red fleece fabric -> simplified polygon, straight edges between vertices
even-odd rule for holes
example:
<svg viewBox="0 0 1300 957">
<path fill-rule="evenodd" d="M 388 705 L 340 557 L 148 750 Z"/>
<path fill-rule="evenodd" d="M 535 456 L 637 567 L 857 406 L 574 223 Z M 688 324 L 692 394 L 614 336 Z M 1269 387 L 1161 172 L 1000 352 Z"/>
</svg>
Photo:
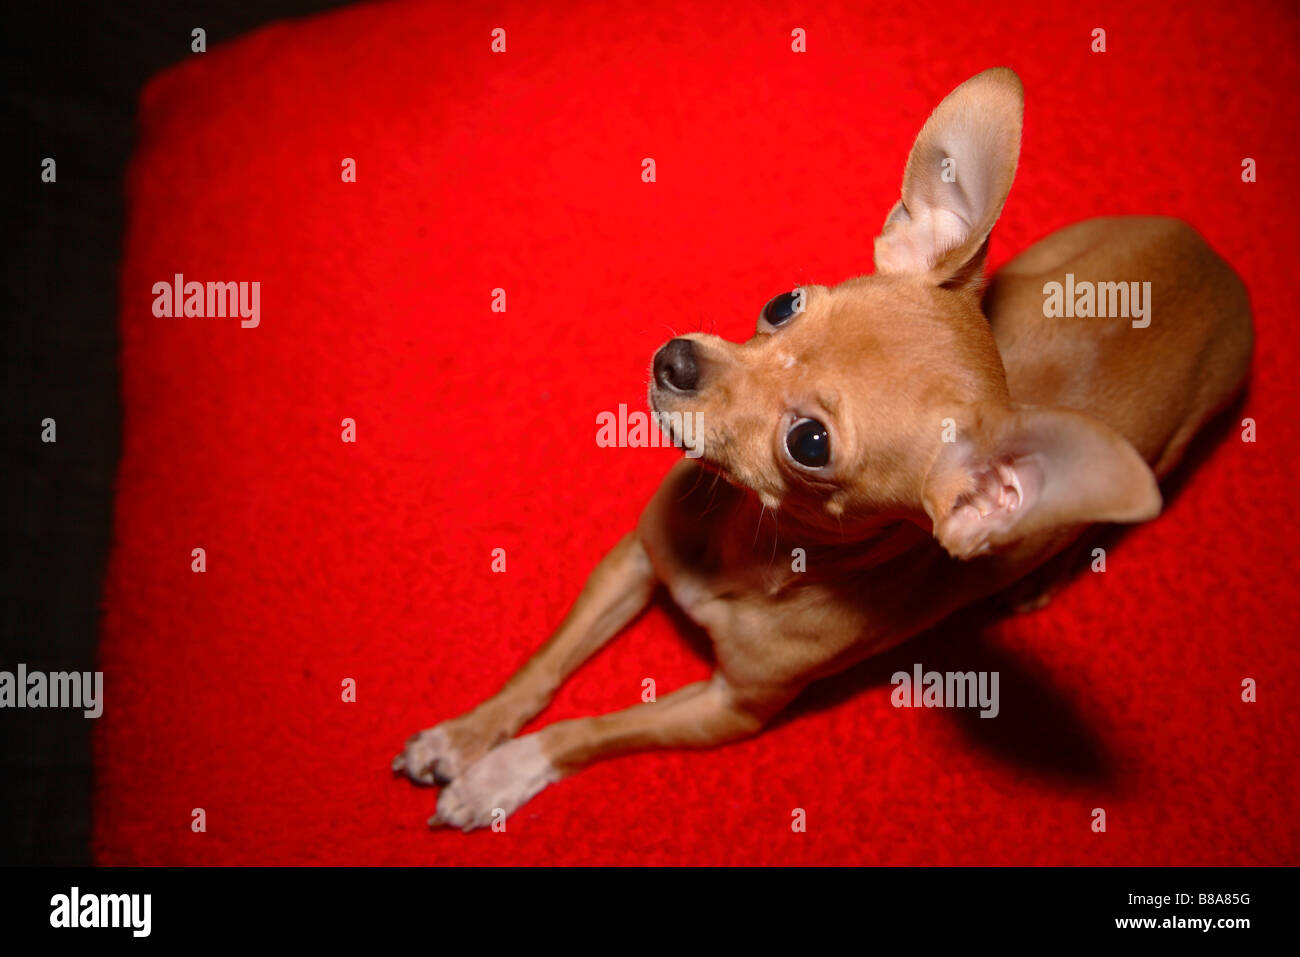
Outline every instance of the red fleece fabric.
<svg viewBox="0 0 1300 957">
<path fill-rule="evenodd" d="M 1295 472 L 1300 453 L 1295 337 L 1297 12 L 1290 3 L 1045 5 L 1037 0 L 1004 5 L 740 3 L 500 4 L 489 14 L 452 4 L 380 3 L 266 27 L 161 73 L 143 92 L 120 298 L 125 430 L 102 647 L 106 708 L 97 725 L 95 855 L 102 864 L 469 863 L 1295 864 L 1298 858 Z M 1104 575 L 1085 572 L 1040 612 L 956 621 L 809 691 L 787 718 L 756 738 L 713 751 L 651 753 L 604 762 L 539 794 L 496 833 L 429 832 L 437 792 L 393 776 L 388 764 L 410 733 L 461 713 L 498 689 L 560 621 L 598 559 L 631 527 L 677 451 L 596 446 L 599 412 L 643 409 L 649 357 L 673 333 L 701 329 L 744 340 L 765 300 L 801 282 L 833 283 L 871 270 L 872 240 L 896 199 L 910 144 L 930 110 L 959 82 L 994 64 L 1016 68 L 1027 91 L 1021 168 L 991 245 L 993 267 L 1058 227 L 1099 214 L 1169 214 L 1190 220 L 1243 276 L 1253 300 L 1258 340 L 1249 395 L 1169 492 L 1165 514 L 1114 542 Z M 576 675 L 529 731 L 553 720 L 634 706 L 646 677 L 663 693 L 709 674 L 709 661 L 662 598 Z M 889 675 L 912 668 L 998 670 L 1002 714 L 891 708 Z M 154 285 L 185 281 L 260 282 L 260 320 L 154 316 Z M 794 29 L 806 30 L 807 53 L 791 52 Z M 1242 182 L 1243 159 L 1256 161 L 1258 182 Z M 495 27 L 506 29 L 506 53 L 490 49 Z M 657 181 L 642 182 L 642 159 L 655 159 Z M 1258 702 L 1242 702 L 1245 678 L 1258 683 Z M 1245 417 L 1256 421 L 1257 442 L 1240 440 Z M 1092 52 L 1094 27 L 1106 30 L 1106 52 Z"/>
</svg>

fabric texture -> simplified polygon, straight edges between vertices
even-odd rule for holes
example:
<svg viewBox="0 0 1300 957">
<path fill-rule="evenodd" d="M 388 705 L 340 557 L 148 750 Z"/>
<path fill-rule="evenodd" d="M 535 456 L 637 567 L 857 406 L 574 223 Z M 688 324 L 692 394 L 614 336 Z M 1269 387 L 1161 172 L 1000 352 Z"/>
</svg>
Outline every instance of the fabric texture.
<svg viewBox="0 0 1300 957">
<path fill-rule="evenodd" d="M 371 4 L 261 29 L 163 72 L 143 90 L 121 293 L 124 441 L 101 645 L 107 704 L 96 730 L 95 859 L 104 864 L 586 864 L 591 863 L 1208 864 L 1297 863 L 1297 629 L 1293 478 L 1300 446 L 1295 338 L 1297 17 L 1290 3 L 1008 4 L 666 3 L 534 5 Z M 678 452 L 596 445 L 599 412 L 643 409 L 650 356 L 672 334 L 701 329 L 746 339 L 765 300 L 801 282 L 833 283 L 871 270 L 872 241 L 897 197 L 907 151 L 930 110 L 959 82 L 995 64 L 1014 67 L 1027 90 L 1021 169 L 990 246 L 993 267 L 1053 230 L 1088 216 L 1150 212 L 1188 219 L 1245 279 L 1258 332 L 1250 391 L 1168 485 L 1165 514 L 1112 540 L 1105 575 L 1085 572 L 1041 611 L 1009 618 L 971 613 L 807 692 L 785 718 L 756 738 L 713 751 L 652 753 L 608 761 L 549 788 L 509 819 L 506 833 L 429 832 L 437 793 L 391 775 L 388 763 L 410 733 L 461 713 L 495 691 L 557 625 L 595 564 L 631 525 Z M 647 676 L 664 693 L 710 673 L 696 637 L 662 598 L 575 676 L 531 728 L 636 704 Z M 967 711 L 891 708 L 889 675 L 919 662 L 928 670 L 998 670 L 1002 711 L 994 721 Z M 155 316 L 155 283 L 260 282 L 260 320 Z M 1241 701 L 1245 678 L 1258 682 L 1258 702 Z M 1256 160 L 1258 182 L 1242 182 L 1243 159 Z M 806 30 L 807 53 L 791 52 L 794 29 Z M 1106 29 L 1106 53 L 1092 52 L 1094 27 Z M 495 27 L 506 29 L 506 53 L 491 51 Z M 1256 422 L 1257 442 L 1240 440 L 1245 417 Z M 643 159 L 655 159 L 656 182 L 642 182 Z"/>
</svg>

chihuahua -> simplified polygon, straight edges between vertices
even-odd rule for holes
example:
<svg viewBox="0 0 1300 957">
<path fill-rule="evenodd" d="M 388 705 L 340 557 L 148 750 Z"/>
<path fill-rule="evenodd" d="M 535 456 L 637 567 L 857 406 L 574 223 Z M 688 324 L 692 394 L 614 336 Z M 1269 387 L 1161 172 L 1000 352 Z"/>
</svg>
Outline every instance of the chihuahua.
<svg viewBox="0 0 1300 957">
<path fill-rule="evenodd" d="M 1173 470 L 1197 430 L 1230 402 L 1246 378 L 1254 340 L 1248 298 L 1240 279 L 1187 224 L 1163 217 L 1094 218 L 1057 231 L 1016 257 L 982 290 L 989 237 L 1011 187 L 1019 157 L 1023 109 L 1022 83 L 1011 69 L 995 67 L 968 80 L 947 96 L 924 124 L 907 159 L 900 195 L 874 244 L 875 273 L 830 286 L 807 286 L 776 296 L 761 310 L 754 337 L 738 345 L 701 332 L 671 339 L 653 357 L 648 403 L 656 414 L 691 413 L 699 424 L 700 457 L 675 464 L 632 531 L 599 563 L 556 633 L 493 697 L 461 716 L 411 736 L 392 768 L 419 783 L 443 785 L 430 825 L 471 829 L 500 822 L 548 785 L 596 761 L 644 748 L 710 747 L 754 734 L 810 683 L 893 647 L 968 604 L 1007 589 L 1077 541 L 1090 523 L 1146 521 L 1162 509 L 1158 480 Z M 710 636 L 717 662 L 711 678 L 620 712 L 560 722 L 515 738 L 573 672 L 639 613 L 659 585 Z M 1123 316 L 1132 280 L 1146 292 L 1139 322 Z M 769 512 L 776 527 L 760 541 L 754 533 Z M 1071 309 L 1059 308 L 1068 283 Z"/>
</svg>

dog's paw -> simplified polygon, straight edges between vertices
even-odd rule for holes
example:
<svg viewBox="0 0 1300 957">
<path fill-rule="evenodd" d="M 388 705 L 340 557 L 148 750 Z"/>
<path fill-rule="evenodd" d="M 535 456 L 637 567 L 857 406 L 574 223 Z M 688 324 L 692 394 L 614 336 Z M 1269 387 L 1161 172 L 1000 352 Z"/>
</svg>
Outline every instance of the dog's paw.
<svg viewBox="0 0 1300 957">
<path fill-rule="evenodd" d="M 456 740 L 460 737 L 450 721 L 439 725 L 412 735 L 407 741 L 404 750 L 393 759 L 392 768 L 394 772 L 405 774 L 414 782 L 427 785 L 444 785 L 454 779 L 481 756 L 481 751 L 469 748 Z"/>
<path fill-rule="evenodd" d="M 492 824 L 495 818 L 505 818 L 561 776 L 542 752 L 538 734 L 530 734 L 510 741 L 494 749 L 459 775 L 439 794 L 437 812 L 429 821 L 430 827 L 451 826 L 467 831 Z"/>
</svg>

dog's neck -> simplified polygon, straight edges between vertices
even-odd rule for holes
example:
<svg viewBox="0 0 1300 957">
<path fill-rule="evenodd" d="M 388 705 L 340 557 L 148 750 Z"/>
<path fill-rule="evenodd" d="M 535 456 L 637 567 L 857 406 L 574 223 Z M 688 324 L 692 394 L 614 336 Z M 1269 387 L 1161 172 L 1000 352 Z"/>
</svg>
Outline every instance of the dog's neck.
<svg viewBox="0 0 1300 957">
<path fill-rule="evenodd" d="M 882 515 L 876 518 L 840 523 L 802 520 L 797 509 L 769 508 L 750 490 L 732 486 L 729 490 L 731 501 L 721 507 L 726 509 L 727 538 L 736 552 L 742 553 L 750 562 L 777 572 L 794 571 L 797 564 L 811 581 L 859 573 L 895 560 L 910 553 L 931 558 L 940 550 L 929 532 L 907 518 Z M 794 552 L 802 549 L 802 564 Z"/>
</svg>

